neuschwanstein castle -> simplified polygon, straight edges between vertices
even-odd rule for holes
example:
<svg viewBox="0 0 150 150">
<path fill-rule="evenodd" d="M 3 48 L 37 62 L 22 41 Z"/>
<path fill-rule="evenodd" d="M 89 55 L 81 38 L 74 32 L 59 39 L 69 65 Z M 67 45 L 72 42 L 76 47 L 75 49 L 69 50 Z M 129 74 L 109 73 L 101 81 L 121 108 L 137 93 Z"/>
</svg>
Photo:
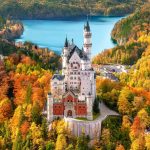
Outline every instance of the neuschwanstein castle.
<svg viewBox="0 0 150 150">
<path fill-rule="evenodd" d="M 54 118 L 61 117 L 59 118 L 68 117 L 76 118 L 79 117 L 86 118 L 89 120 L 93 120 L 93 104 L 96 94 L 95 73 L 91 65 L 91 53 L 92 45 L 91 38 L 92 34 L 90 30 L 90 26 L 88 20 L 86 24 L 84 27 L 84 41 L 83 48 L 82 50 L 77 47 L 73 42 L 71 43 L 68 42 L 67 38 L 66 38 L 64 46 L 62 53 L 62 74 L 54 74 L 51 80 L 51 94 L 48 94 L 47 105 L 47 118 L 50 123 Z"/>
</svg>

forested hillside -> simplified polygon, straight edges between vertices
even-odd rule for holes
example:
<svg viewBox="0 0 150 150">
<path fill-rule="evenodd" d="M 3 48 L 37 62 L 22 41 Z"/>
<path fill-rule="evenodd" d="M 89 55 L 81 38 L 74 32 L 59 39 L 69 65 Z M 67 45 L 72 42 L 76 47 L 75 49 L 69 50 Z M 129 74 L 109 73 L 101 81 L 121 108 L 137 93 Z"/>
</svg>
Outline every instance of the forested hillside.
<svg viewBox="0 0 150 150">
<path fill-rule="evenodd" d="M 32 1 L 28 0 L 0 0 L 0 14 L 5 17 L 11 16 L 12 17 L 16 19 L 45 19 L 54 18 L 75 17 L 84 16 L 90 13 L 91 11 L 91 15 L 103 15 L 120 16 L 128 14 L 132 12 L 136 9 L 138 8 L 146 2 L 148 1 L 146 0 L 96 0 L 41 0 Z"/>
<path fill-rule="evenodd" d="M 139 10 L 138 10 L 133 14 L 124 19 L 123 19 L 115 25 L 114 29 L 112 30 L 112 34 L 111 34 L 113 39 L 116 40 L 119 45 L 121 45 L 131 41 L 135 41 L 139 40 L 143 38 L 143 40 L 145 36 L 147 37 L 150 31 L 150 27 L 149 29 L 150 23 L 150 4 L 146 4 Z"/>
<path fill-rule="evenodd" d="M 52 53 L 45 53 L 41 51 L 37 53 L 37 51 L 33 51 L 27 48 L 18 48 L 10 43 L 2 41 L 4 42 L 0 42 L 0 53 L 6 56 L 4 60 L 0 60 L 0 149 L 2 150 L 11 149 L 15 150 L 38 149 L 41 147 L 41 149 L 45 149 L 47 147 L 54 147 L 54 142 L 49 141 L 48 134 L 48 130 L 46 120 L 44 116 L 42 116 L 42 111 L 45 105 L 46 98 L 49 91 L 49 82 L 52 76 L 54 69 L 58 68 L 60 64 L 60 57 Z"/>
<path fill-rule="evenodd" d="M 100 140 L 95 142 L 95 147 L 105 149 L 128 150 L 146 150 L 150 149 L 150 131 L 149 133 L 150 125 L 150 34 L 149 27 L 150 29 L 149 18 L 150 14 L 149 10 L 150 10 L 148 5 L 142 8 L 130 16 L 117 23 L 115 27 L 115 37 L 120 36 L 124 36 L 126 39 L 125 43 L 127 43 L 109 50 L 103 52 L 94 58 L 94 63 L 102 64 L 113 63 L 129 64 L 132 65 L 127 73 L 115 74 L 119 79 L 119 82 L 115 82 L 108 79 L 104 79 L 100 77 L 97 77 L 97 94 L 101 100 L 103 100 L 108 107 L 117 111 L 122 115 L 120 118 L 116 117 L 110 117 L 105 120 L 102 125 L 102 134 Z"/>
<path fill-rule="evenodd" d="M 96 81 L 97 100 L 103 101 L 106 105 L 120 114 L 120 117 L 108 117 L 102 124 L 101 137 L 99 138 L 92 139 L 93 146 L 89 147 L 90 138 L 84 134 L 79 137 L 73 136 L 70 131 L 66 130 L 64 121 L 59 119 L 54 121 L 51 126 L 51 130 L 49 132 L 47 122 L 43 112 L 45 105 L 47 93 L 50 92 L 50 84 L 49 82 L 55 70 L 60 67 L 61 57 L 51 52 L 43 51 L 35 46 L 33 47 L 32 43 L 27 42 L 20 48 L 5 40 L 0 40 L 0 53 L 5 56 L 3 60 L 0 60 L 0 149 L 3 150 L 59 150 L 96 150 L 100 149 L 105 150 L 150 150 L 150 75 L 150 34 L 149 30 L 150 26 L 148 17 L 150 16 L 149 11 L 149 5 L 143 7 L 123 21 L 122 21 L 116 25 L 118 30 L 113 33 L 116 37 L 121 36 L 125 36 L 126 42 L 121 45 L 109 50 L 103 52 L 94 58 L 93 62 L 96 64 L 115 63 L 128 64 L 132 66 L 128 73 L 116 74 L 120 82 L 116 82 L 97 76 Z M 54 13 L 63 13 L 63 9 L 57 12 L 56 8 L 62 7 L 62 2 L 64 3 L 64 8 L 71 4 L 73 5 L 64 10 L 68 10 L 73 11 L 70 7 L 78 9 L 79 5 L 76 8 L 74 3 L 79 4 L 79 1 L 68 0 L 65 1 L 59 1 L 60 5 L 54 6 L 56 1 L 48 1 L 43 0 L 35 4 L 35 1 L 31 1 L 19 0 L 15 1 L 11 0 L 4 1 L 0 0 L 1 4 L 0 9 L 3 13 L 14 15 L 14 18 L 31 17 L 35 18 L 36 15 L 40 14 L 41 9 L 36 9 L 42 6 L 46 7 L 38 18 L 45 14 L 46 11 L 51 11 L 55 14 L 52 16 L 58 16 Z M 129 5 L 134 1 L 126 0 L 98 0 L 100 1 L 92 0 L 102 8 L 101 2 L 117 7 L 125 2 L 130 7 L 134 7 Z M 6 21 L 2 19 L 1 21 L 1 30 L 5 27 Z M 127 29 L 126 22 L 129 18 L 129 25 L 134 31 Z M 48 5 L 53 4 L 53 12 Z M 48 18 L 51 16 L 45 16 Z"/>
<path fill-rule="evenodd" d="M 93 62 L 97 64 L 110 63 L 118 63 L 122 64 L 131 65 L 135 64 L 140 57 L 141 59 L 142 54 L 146 49 L 150 43 L 150 21 L 149 23 L 150 17 L 150 5 L 148 4 L 144 6 L 138 11 L 117 23 L 114 28 L 112 32 L 112 36 L 118 43 L 119 41 L 119 45 L 114 48 L 106 50 L 103 52 L 94 57 Z"/>
</svg>

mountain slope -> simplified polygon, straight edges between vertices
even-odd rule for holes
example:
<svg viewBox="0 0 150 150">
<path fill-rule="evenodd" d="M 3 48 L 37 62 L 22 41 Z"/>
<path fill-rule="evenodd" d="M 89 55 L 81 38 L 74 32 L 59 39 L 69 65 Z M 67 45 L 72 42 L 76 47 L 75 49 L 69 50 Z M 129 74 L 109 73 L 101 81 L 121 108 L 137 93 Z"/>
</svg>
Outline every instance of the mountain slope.
<svg viewBox="0 0 150 150">
<path fill-rule="evenodd" d="M 149 23 L 150 17 L 150 4 L 146 4 L 148 5 L 145 5 L 139 10 L 135 13 L 117 23 L 114 28 L 111 35 L 112 35 L 112 38 L 117 41 L 118 44 L 124 44 L 128 41 L 134 40 L 138 40 L 142 34 L 147 35 L 149 34 L 150 30 L 149 25 L 150 27 L 150 21 Z"/>
<path fill-rule="evenodd" d="M 136 63 L 139 58 L 141 58 L 142 54 L 150 43 L 150 21 L 149 23 L 150 17 L 150 5 L 148 4 L 144 6 L 138 11 L 124 19 L 123 19 L 116 24 L 112 32 L 112 38 L 118 42 L 120 44 L 114 48 L 106 50 L 94 57 L 93 62 L 97 64 L 117 63 L 129 65 L 132 65 Z"/>
<path fill-rule="evenodd" d="M 0 0 L 1 5 L 0 6 L 0 14 L 5 17 L 10 16 L 17 19 L 47 19 L 54 18 L 71 17 L 75 16 L 76 17 L 83 16 L 87 15 L 90 11 L 92 15 L 107 15 L 116 16 L 125 15 L 130 13 L 134 11 L 135 9 L 144 4 L 147 0 L 144 1 L 140 0 L 79 0 L 38 0 L 34 1 L 26 0 Z"/>
</svg>

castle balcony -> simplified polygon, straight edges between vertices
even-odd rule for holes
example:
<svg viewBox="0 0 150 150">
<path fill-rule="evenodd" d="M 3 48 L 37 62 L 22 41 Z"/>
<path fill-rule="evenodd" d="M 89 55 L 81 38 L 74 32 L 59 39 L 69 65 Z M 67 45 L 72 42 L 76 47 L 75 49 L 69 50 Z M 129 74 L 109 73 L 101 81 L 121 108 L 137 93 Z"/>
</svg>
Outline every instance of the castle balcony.
<svg viewBox="0 0 150 150">
<path fill-rule="evenodd" d="M 91 32 L 85 32 L 84 35 L 85 38 L 90 38 L 92 36 Z"/>
<path fill-rule="evenodd" d="M 88 44 L 84 44 L 84 47 L 92 47 L 92 43 Z"/>
</svg>

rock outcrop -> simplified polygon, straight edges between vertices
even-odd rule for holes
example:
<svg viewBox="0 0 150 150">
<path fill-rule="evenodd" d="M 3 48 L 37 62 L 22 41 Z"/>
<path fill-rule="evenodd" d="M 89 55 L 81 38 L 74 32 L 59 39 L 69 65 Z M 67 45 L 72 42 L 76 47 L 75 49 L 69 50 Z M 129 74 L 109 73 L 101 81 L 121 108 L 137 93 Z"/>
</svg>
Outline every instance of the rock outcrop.
<svg viewBox="0 0 150 150">
<path fill-rule="evenodd" d="M 11 21 L 7 21 L 5 27 L 5 28 L 0 31 L 0 36 L 3 40 L 4 39 L 11 41 L 17 38 L 18 38 L 23 34 L 24 30 L 23 24 L 21 22 Z"/>
</svg>

